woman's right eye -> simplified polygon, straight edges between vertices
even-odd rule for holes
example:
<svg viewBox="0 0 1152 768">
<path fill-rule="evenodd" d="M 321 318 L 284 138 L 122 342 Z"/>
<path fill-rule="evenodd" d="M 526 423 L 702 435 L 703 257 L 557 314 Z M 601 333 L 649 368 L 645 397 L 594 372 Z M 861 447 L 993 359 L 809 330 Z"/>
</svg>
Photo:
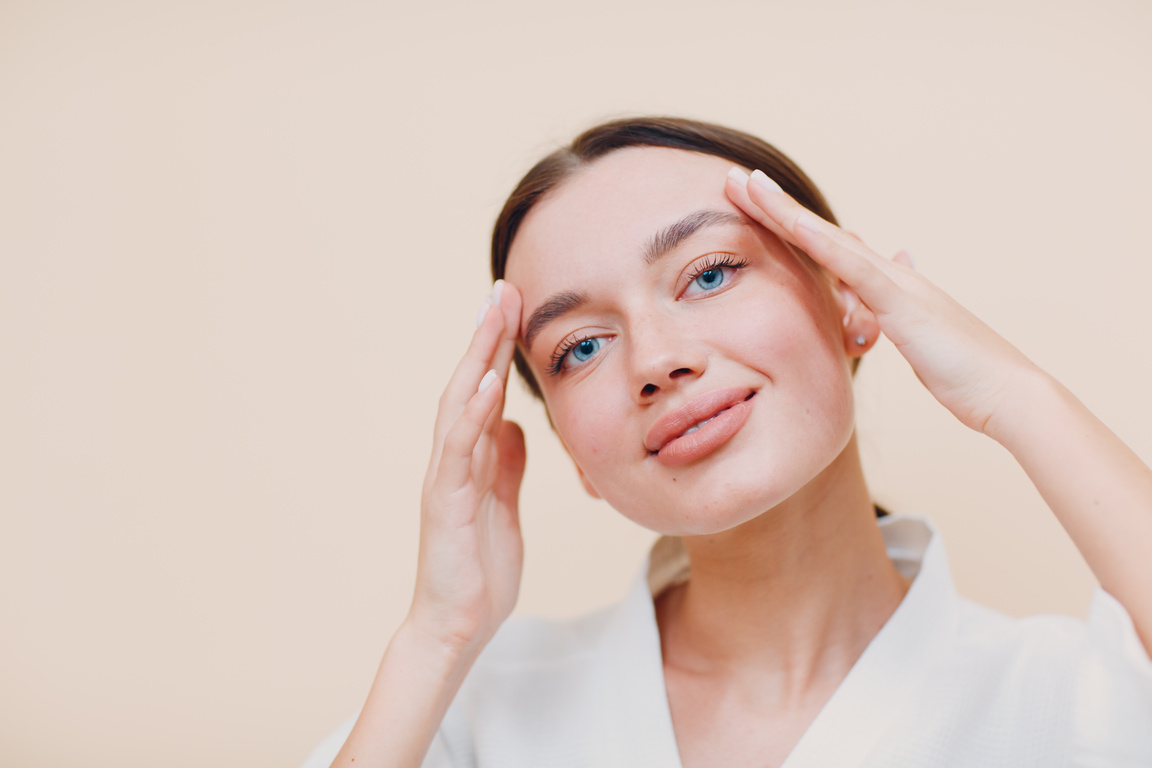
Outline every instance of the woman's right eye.
<svg viewBox="0 0 1152 768">
<path fill-rule="evenodd" d="M 581 366 L 594 357 L 604 346 L 605 341 L 604 337 L 594 336 L 581 338 L 562 345 L 553 356 L 552 366 L 550 372 L 556 374 Z"/>
</svg>

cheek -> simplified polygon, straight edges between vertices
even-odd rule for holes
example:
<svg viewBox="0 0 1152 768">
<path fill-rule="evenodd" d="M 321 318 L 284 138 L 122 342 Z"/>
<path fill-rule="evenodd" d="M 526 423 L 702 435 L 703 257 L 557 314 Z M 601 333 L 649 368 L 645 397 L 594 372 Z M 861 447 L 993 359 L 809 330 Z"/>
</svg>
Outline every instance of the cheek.
<svg viewBox="0 0 1152 768">
<path fill-rule="evenodd" d="M 836 306 L 815 281 L 799 278 L 782 286 L 777 284 L 747 300 L 729 320 L 730 328 L 722 341 L 728 355 L 759 371 L 770 380 L 769 393 L 780 408 L 772 413 L 773 429 L 792 436 L 793 446 L 810 442 L 812 451 L 821 453 L 838 447 L 851 434 L 854 412 L 850 360 L 844 350 L 839 324 L 834 316 Z"/>
<path fill-rule="evenodd" d="M 771 283 L 752 286 L 755 290 L 743 291 L 737 306 L 725 308 L 718 303 L 716 311 L 725 313 L 723 344 L 730 353 L 749 361 L 760 361 L 769 368 L 765 372 L 771 374 L 772 370 L 790 370 L 793 376 L 808 370 L 816 377 L 826 376 L 832 369 L 847 368 L 847 358 L 844 353 L 830 300 L 811 282 L 795 279 L 783 284 Z"/>
<path fill-rule="evenodd" d="M 605 460 L 605 456 L 611 447 L 620 443 L 610 429 L 611 425 L 620 423 L 621 415 L 613 410 L 613 399 L 605 393 L 593 393 L 593 396 L 561 399 L 552 412 L 554 425 L 559 436 L 578 465 L 587 472 Z"/>
</svg>

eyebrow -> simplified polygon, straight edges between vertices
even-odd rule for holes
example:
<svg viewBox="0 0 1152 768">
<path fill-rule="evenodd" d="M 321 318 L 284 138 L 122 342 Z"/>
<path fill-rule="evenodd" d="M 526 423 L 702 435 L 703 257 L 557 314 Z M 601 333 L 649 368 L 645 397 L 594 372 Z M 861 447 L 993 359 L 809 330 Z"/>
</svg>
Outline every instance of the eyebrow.
<svg viewBox="0 0 1152 768">
<path fill-rule="evenodd" d="M 652 265 L 676 248 L 699 230 L 710 227 L 736 224 L 748 227 L 749 221 L 738 213 L 712 210 L 699 210 L 685 216 L 674 223 L 656 232 L 645 246 L 643 257 L 647 265 Z M 524 344 L 530 350 L 534 340 L 548 323 L 586 304 L 589 300 L 588 295 L 581 292 L 566 291 L 553 295 L 533 311 L 525 325 Z"/>
<path fill-rule="evenodd" d="M 533 311 L 526 324 L 524 334 L 524 342 L 526 347 L 530 349 L 535 338 L 548 323 L 584 305 L 588 300 L 587 294 L 569 291 L 565 291 L 554 295 L 541 304 L 537 309 Z"/>
<path fill-rule="evenodd" d="M 654 234 L 646 246 L 644 253 L 645 263 L 652 265 L 698 231 L 709 227 L 732 224 L 747 225 L 747 220 L 738 213 L 712 210 L 699 210 L 685 216 L 676 222 Z"/>
</svg>

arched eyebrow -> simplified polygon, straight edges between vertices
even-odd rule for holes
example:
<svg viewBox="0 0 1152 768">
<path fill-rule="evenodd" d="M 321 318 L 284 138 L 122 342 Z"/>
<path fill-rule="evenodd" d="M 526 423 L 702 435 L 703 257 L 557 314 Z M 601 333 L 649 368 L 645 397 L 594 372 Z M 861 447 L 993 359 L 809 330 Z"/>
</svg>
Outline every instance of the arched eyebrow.
<svg viewBox="0 0 1152 768">
<path fill-rule="evenodd" d="M 645 248 L 644 257 L 646 263 L 652 265 L 698 231 L 708 227 L 733 224 L 748 225 L 748 221 L 742 215 L 732 212 L 709 210 L 699 210 L 683 217 L 671 225 L 655 233 Z"/>
<path fill-rule="evenodd" d="M 565 291 L 552 296 L 534 310 L 525 325 L 524 336 L 524 343 L 526 348 L 530 349 L 535 338 L 548 323 L 578 308 L 587 302 L 589 297 L 585 294 L 569 291 Z"/>
<path fill-rule="evenodd" d="M 643 257 L 647 265 L 652 265 L 675 249 L 688 238 L 702 229 L 717 226 L 732 225 L 751 226 L 750 221 L 739 213 L 713 210 L 700 210 L 688 214 L 672 224 L 656 232 L 645 245 Z M 524 326 L 524 345 L 530 351 L 534 340 L 548 323 L 586 304 L 589 299 L 586 293 L 567 291 L 552 295 L 532 312 Z"/>
</svg>

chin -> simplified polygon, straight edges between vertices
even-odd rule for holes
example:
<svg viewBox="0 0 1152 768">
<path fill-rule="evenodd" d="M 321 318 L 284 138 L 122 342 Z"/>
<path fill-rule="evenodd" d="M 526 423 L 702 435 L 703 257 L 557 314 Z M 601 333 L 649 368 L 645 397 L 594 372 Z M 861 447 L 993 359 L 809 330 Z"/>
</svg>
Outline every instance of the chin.
<svg viewBox="0 0 1152 768">
<path fill-rule="evenodd" d="M 827 431 L 798 451 L 794 445 L 785 450 L 776 446 L 762 450 L 749 450 L 747 446 L 723 460 L 685 466 L 680 471 L 649 478 L 650 483 L 638 483 L 603 496 L 617 511 L 643 527 L 663 535 L 680 536 L 712 535 L 735 529 L 794 499 L 808 495 L 823 496 L 838 473 L 830 470 L 851 450 L 852 424 L 850 420 Z"/>
<path fill-rule="evenodd" d="M 665 492 L 638 496 L 636 488 L 615 497 L 605 496 L 605 500 L 623 515 L 639 525 L 662 535 L 677 536 L 695 536 L 716 534 L 736 528 L 757 518 L 790 498 L 813 477 L 809 473 L 778 475 L 774 478 L 761 467 L 758 471 L 736 475 L 751 481 L 746 483 L 714 483 L 705 478 L 679 477 Z M 694 479 L 704 480 L 697 484 Z"/>
</svg>

